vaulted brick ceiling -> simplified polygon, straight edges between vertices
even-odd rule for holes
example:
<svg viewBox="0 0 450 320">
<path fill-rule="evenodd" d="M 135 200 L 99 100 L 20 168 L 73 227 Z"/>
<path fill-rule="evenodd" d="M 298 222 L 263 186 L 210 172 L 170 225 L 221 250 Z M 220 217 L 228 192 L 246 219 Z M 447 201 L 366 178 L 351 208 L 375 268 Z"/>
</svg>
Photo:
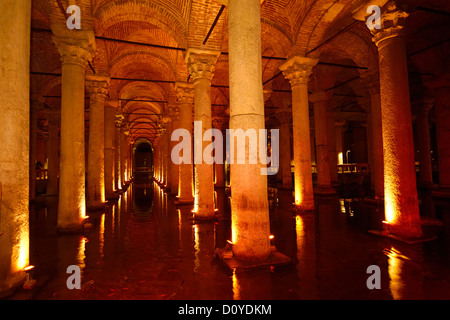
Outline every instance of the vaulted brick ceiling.
<svg viewBox="0 0 450 320">
<path fill-rule="evenodd" d="M 184 59 L 185 50 L 189 47 L 200 47 L 228 52 L 227 13 L 225 8 L 206 44 L 202 44 L 222 5 L 217 0 L 82 0 L 74 2 L 81 7 L 83 28 L 94 30 L 97 40 L 97 53 L 90 66 L 97 73 L 108 73 L 112 78 L 109 98 L 120 99 L 134 140 L 144 136 L 153 140 L 158 120 L 167 114 L 169 105 L 175 105 L 174 81 L 188 81 L 189 76 Z M 262 56 L 286 58 L 296 54 L 318 57 L 322 61 L 364 67 L 369 69 L 377 67 L 377 54 L 369 33 L 363 22 L 355 22 L 351 14 L 356 7 L 368 2 L 363 0 L 265 0 L 261 6 L 262 34 Z M 31 91 L 55 97 L 46 99 L 46 105 L 58 109 L 60 101 L 57 97 L 61 85 L 56 75 L 61 72 L 61 62 L 48 30 L 57 25 L 65 24 L 65 18 L 57 0 L 33 0 L 32 23 L 32 49 L 31 68 L 33 72 L 57 74 L 55 75 L 32 74 Z M 289 83 L 278 72 L 283 60 L 262 58 L 264 89 L 274 90 L 266 106 L 268 116 L 274 108 L 290 105 Z M 228 103 L 228 89 L 223 87 L 228 85 L 228 55 L 222 54 L 217 62 L 212 91 L 213 116 L 225 116 Z M 440 20 L 428 13 L 419 12 L 414 14 L 420 25 L 411 26 L 411 39 L 422 29 L 421 37 L 429 40 L 418 40 L 412 39 L 409 43 L 415 50 L 440 39 L 436 34 L 432 40 L 426 37 Z M 316 73 L 327 75 L 327 79 L 321 79 L 322 85 L 342 82 L 358 75 L 359 69 L 321 66 Z M 340 95 L 332 102 L 336 104 L 346 104 L 350 98 L 366 93 L 358 81 L 335 89 Z M 419 56 L 415 56 L 412 62 L 415 69 L 431 73 L 435 71 Z M 430 0 L 425 3 L 430 6 L 450 6 L 445 0 Z M 350 25 L 349 29 L 323 44 L 328 39 Z M 67 8 L 69 0 L 60 0 L 62 7 Z M 109 41 L 104 38 L 125 40 L 129 43 Z M 429 59 L 440 59 L 431 50 Z M 413 0 L 416 7 L 426 1 Z M 159 47 L 134 44 L 129 42 L 157 45 Z M 364 120 L 364 113 L 358 113 L 357 118 Z M 430 32 L 425 30 L 430 25 Z"/>
</svg>

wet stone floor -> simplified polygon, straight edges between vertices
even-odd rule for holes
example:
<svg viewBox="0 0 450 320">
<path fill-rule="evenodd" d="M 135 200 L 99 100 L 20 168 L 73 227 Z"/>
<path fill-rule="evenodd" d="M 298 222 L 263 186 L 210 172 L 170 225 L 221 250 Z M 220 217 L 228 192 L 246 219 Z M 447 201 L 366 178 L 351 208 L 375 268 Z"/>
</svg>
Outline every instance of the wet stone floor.
<svg viewBox="0 0 450 320">
<path fill-rule="evenodd" d="M 410 244 L 369 234 L 368 230 L 381 228 L 383 214 L 376 205 L 361 201 L 340 199 L 336 197 L 316 198 L 316 213 L 297 215 L 289 209 L 290 195 L 271 191 L 270 209 L 272 241 L 278 250 L 292 259 L 291 265 L 234 273 L 214 257 L 214 248 L 223 248 L 231 237 L 231 226 L 228 196 L 223 191 L 216 194 L 218 217 L 216 222 L 195 224 L 189 207 L 177 209 L 170 198 L 154 183 L 133 183 L 117 202 L 110 204 L 104 212 L 89 213 L 92 229 L 84 234 L 60 235 L 55 234 L 57 204 L 55 198 L 47 198 L 45 205 L 34 205 L 30 211 L 30 264 L 35 265 L 32 276 L 42 284 L 33 293 L 32 299 L 172 299 L 176 300 L 231 299 L 285 300 L 296 299 L 450 299 L 450 206 L 436 203 L 423 198 L 421 202 L 421 215 L 435 217 L 444 222 L 444 227 L 426 227 L 424 231 L 436 234 L 438 238 L 430 242 Z M 82 273 L 81 289 L 68 290 L 66 268 L 71 265 L 78 265 Z M 366 284 L 368 277 L 367 268 L 371 265 L 379 266 L 381 273 L 381 289 L 369 290 Z"/>
</svg>

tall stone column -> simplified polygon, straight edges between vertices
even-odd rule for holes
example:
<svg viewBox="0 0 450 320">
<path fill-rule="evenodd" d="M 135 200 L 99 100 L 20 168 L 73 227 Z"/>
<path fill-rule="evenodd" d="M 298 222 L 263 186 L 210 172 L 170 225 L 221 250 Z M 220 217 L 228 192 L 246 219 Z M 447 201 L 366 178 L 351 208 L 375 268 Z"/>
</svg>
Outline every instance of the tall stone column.
<svg viewBox="0 0 450 320">
<path fill-rule="evenodd" d="M 291 161 L 291 148 L 290 127 L 292 116 L 292 111 L 288 108 L 281 108 L 276 112 L 276 116 L 280 123 L 280 165 L 282 180 L 282 189 L 292 189 Z"/>
<path fill-rule="evenodd" d="M 85 96 L 85 77 L 87 62 L 91 60 L 95 49 L 95 37 L 92 31 L 71 30 L 63 28 L 54 30 L 53 40 L 61 56 L 62 65 L 61 104 L 61 144 L 60 177 L 57 227 L 62 231 L 68 231 L 79 230 L 82 226 L 86 210 L 85 187 L 85 129 L 84 118 Z"/>
<path fill-rule="evenodd" d="M 180 117 L 179 127 L 188 131 L 190 135 L 190 150 L 192 150 L 192 136 L 193 132 L 192 119 L 192 108 L 194 96 L 193 85 L 189 83 L 176 82 L 176 88 L 177 98 L 179 109 L 179 119 Z M 189 163 L 180 162 L 179 169 L 178 198 L 177 204 L 193 204 L 194 200 L 193 193 L 193 159 L 192 152 Z"/>
<path fill-rule="evenodd" d="M 346 123 L 346 121 L 338 120 L 336 120 L 334 124 L 335 128 L 336 146 L 336 151 L 338 163 L 340 165 L 344 163 L 344 159 L 343 140 L 343 127 Z"/>
<path fill-rule="evenodd" d="M 214 166 L 215 188 L 225 188 L 225 168 L 226 146 L 225 140 L 226 134 L 226 127 L 228 127 L 228 118 L 218 117 L 213 118 L 213 127 L 221 132 L 224 139 L 222 146 L 222 153 L 223 157 L 222 161 L 215 161 Z M 214 148 L 218 148 L 217 144 Z"/>
<path fill-rule="evenodd" d="M 380 87 L 384 158 L 385 215 L 392 233 L 404 237 L 418 237 L 422 235 L 416 185 L 412 123 L 405 43 L 402 33 L 404 21 L 408 14 L 398 9 L 394 1 L 390 1 L 383 9 L 381 20 L 382 24 L 381 29 L 373 29 L 374 41 L 378 47 L 379 59 Z"/>
<path fill-rule="evenodd" d="M 337 170 L 338 158 L 336 150 L 336 146 L 335 123 L 335 113 L 331 111 L 327 111 L 327 131 L 328 151 L 328 155 L 330 171 L 330 178 L 332 186 L 338 186 L 338 172 Z"/>
<path fill-rule="evenodd" d="M 120 156 L 120 161 L 121 165 L 120 172 L 122 184 L 123 188 L 128 180 L 127 174 L 128 162 L 127 155 L 129 146 L 128 141 L 128 134 L 129 132 L 125 123 L 124 122 L 120 128 L 120 149 L 121 147 Z"/>
<path fill-rule="evenodd" d="M 121 155 L 122 151 L 121 144 L 122 144 L 121 140 L 121 132 L 122 122 L 124 118 L 124 117 L 121 113 L 117 114 L 117 110 L 116 109 L 115 120 L 115 166 L 114 168 L 115 176 L 114 178 L 115 190 L 119 190 L 122 189 L 123 183 L 121 172 L 122 168 L 122 159 Z"/>
<path fill-rule="evenodd" d="M 30 163 L 29 167 L 30 171 L 30 183 L 29 187 L 30 191 L 30 196 L 29 194 L 30 201 L 34 201 L 36 194 L 36 178 L 37 176 L 36 171 L 37 149 L 37 140 L 38 118 L 38 113 L 41 108 L 43 103 L 43 99 L 42 95 L 36 94 L 31 94 L 30 115 Z"/>
<path fill-rule="evenodd" d="M 0 29 L 0 42 L 2 46 L 0 53 L 0 85 L 2 89 L 0 96 L 0 111 L 5 127 L 0 132 L 0 140 L 2 144 L 2 149 L 0 153 L 0 291 L 0 297 L 10 294 L 12 289 L 23 281 L 25 277 L 24 268 L 28 266 L 29 260 L 29 142 L 30 116 L 30 86 L 30 42 L 31 2 L 26 0 L 6 0 L 0 2 L 0 10 L 3 14 Z"/>
<path fill-rule="evenodd" d="M 105 124 L 104 127 L 104 170 L 105 192 L 105 198 L 108 199 L 114 198 L 115 182 L 115 153 L 116 149 L 115 142 L 115 110 L 118 106 L 118 100 L 108 100 L 105 102 L 104 119 Z"/>
<path fill-rule="evenodd" d="M 191 77 L 194 81 L 194 117 L 195 121 L 201 121 L 201 131 L 197 133 L 202 135 L 201 137 L 196 137 L 194 132 L 194 155 L 195 153 L 195 138 L 201 145 L 201 150 L 199 147 L 198 152 L 202 152 L 211 142 L 201 140 L 205 131 L 212 128 L 211 109 L 211 82 L 214 75 L 215 64 L 221 52 L 189 48 L 186 55 L 186 60 Z M 195 218 L 201 220 L 207 220 L 215 218 L 213 168 L 213 164 L 207 164 L 202 159 L 201 163 L 195 163 L 195 205 L 194 210 Z M 197 157 L 201 156 L 197 154 Z"/>
<path fill-rule="evenodd" d="M 87 178 L 87 203 L 88 207 L 96 208 L 104 205 L 105 199 L 105 156 L 104 152 L 105 140 L 105 123 L 104 119 L 105 115 L 105 100 L 108 93 L 109 81 L 109 77 L 94 75 L 89 75 L 87 83 L 87 87 L 90 92 L 89 132 Z"/>
<path fill-rule="evenodd" d="M 59 134 L 60 118 L 60 114 L 59 110 L 52 110 L 46 112 L 49 127 L 48 150 L 48 168 L 47 193 L 46 191 L 47 196 L 53 196 L 58 194 L 58 182 L 59 160 Z"/>
<path fill-rule="evenodd" d="M 416 119 L 417 129 L 417 135 L 419 154 L 418 158 L 419 162 L 419 179 L 418 183 L 420 187 L 429 188 L 433 186 L 432 168 L 431 153 L 431 140 L 430 135 L 429 116 L 429 112 L 433 106 L 434 102 L 432 98 L 424 98 L 418 102 L 418 110 Z"/>
<path fill-rule="evenodd" d="M 380 82 L 379 83 L 380 78 L 378 70 L 370 70 L 361 75 L 361 78 L 369 92 L 370 96 L 370 126 L 368 126 L 371 130 L 371 134 L 368 135 L 371 137 L 371 146 L 372 148 L 371 153 L 372 161 L 370 167 L 371 177 L 375 198 L 384 198 L 384 173 L 383 140 L 382 120 L 381 111 Z"/>
<path fill-rule="evenodd" d="M 449 197 L 450 195 L 450 170 L 447 169 L 450 167 L 450 89 L 450 73 L 444 73 L 436 79 L 431 82 L 430 87 L 434 89 L 436 125 L 437 147 L 438 158 L 439 180 L 439 188 L 432 193 L 438 196 Z"/>
<path fill-rule="evenodd" d="M 172 133 L 176 130 L 180 128 L 180 114 L 178 106 L 169 107 L 169 115 L 172 120 L 170 124 L 169 145 L 170 146 L 168 156 L 169 156 L 170 174 L 170 193 L 177 196 L 179 188 L 179 165 L 173 162 L 171 158 L 171 152 L 175 146 L 177 142 L 171 140 Z"/>
<path fill-rule="evenodd" d="M 310 211 L 314 210 L 314 202 L 312 176 L 311 161 L 311 146 L 310 135 L 308 85 L 309 77 L 312 72 L 312 68 L 318 63 L 318 60 L 306 57 L 296 56 L 285 63 L 280 68 L 284 75 L 290 82 L 292 90 L 293 147 L 294 167 L 294 181 L 295 203 L 296 208 L 303 211 Z"/>
<path fill-rule="evenodd" d="M 335 194 L 335 190 L 331 188 L 331 180 L 327 133 L 327 108 L 329 96 L 324 90 L 311 94 L 309 99 L 314 105 L 314 123 L 315 139 L 317 170 L 317 186 L 315 193 L 322 195 L 331 195 Z"/>
<path fill-rule="evenodd" d="M 264 102 L 262 80 L 260 0 L 243 1 L 239 0 L 229 0 L 228 9 L 229 55 L 230 111 L 230 135 L 232 130 L 242 129 L 244 131 L 255 130 L 259 139 L 259 129 L 265 129 Z M 267 167 L 258 161 L 254 164 L 250 164 L 250 156 L 249 143 L 245 143 L 245 164 L 237 164 L 237 152 L 242 154 L 244 150 L 234 150 L 234 157 L 230 158 L 231 209 L 233 253 L 236 260 L 266 260 L 270 255 L 270 228 L 267 187 L 267 176 L 261 174 L 261 169 Z"/>
</svg>

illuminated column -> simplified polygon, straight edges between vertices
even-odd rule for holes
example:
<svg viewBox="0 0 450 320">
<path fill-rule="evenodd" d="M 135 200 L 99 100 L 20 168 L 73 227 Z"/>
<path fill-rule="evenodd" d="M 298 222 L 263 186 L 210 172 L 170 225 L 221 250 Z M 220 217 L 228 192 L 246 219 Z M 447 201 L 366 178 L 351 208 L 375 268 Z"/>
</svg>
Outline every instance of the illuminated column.
<svg viewBox="0 0 450 320">
<path fill-rule="evenodd" d="M 435 111 L 436 119 L 436 128 L 438 156 L 439 176 L 439 190 L 444 196 L 448 197 L 450 194 L 450 119 L 450 74 L 446 73 L 434 82 Z"/>
<path fill-rule="evenodd" d="M 127 126 L 125 122 L 122 122 L 122 126 L 120 128 L 120 163 L 121 163 L 120 170 L 121 179 L 122 183 L 122 187 L 124 186 L 127 181 L 127 166 L 128 168 L 127 155 L 129 146 L 128 143 L 128 134 L 129 132 Z"/>
<path fill-rule="evenodd" d="M 87 87 L 90 93 L 89 128 L 88 156 L 87 175 L 87 205 L 94 208 L 102 205 L 105 201 L 105 166 L 104 168 L 105 158 L 104 150 L 105 142 L 105 125 L 104 116 L 105 100 L 108 92 L 109 82 L 109 77 L 88 75 Z"/>
<path fill-rule="evenodd" d="M 215 64 L 220 54 L 218 51 L 214 51 L 189 48 L 186 55 L 186 60 L 191 77 L 194 81 L 194 117 L 195 121 L 201 121 L 201 137 L 194 137 L 201 145 L 201 153 L 211 142 L 201 140 L 205 131 L 212 128 L 211 109 L 211 82 L 214 75 Z M 195 204 L 194 211 L 196 219 L 205 220 L 213 219 L 215 217 L 214 206 L 214 187 L 213 164 L 208 164 L 202 159 L 201 163 L 195 163 Z M 194 154 L 196 144 L 194 141 Z"/>
<path fill-rule="evenodd" d="M 291 152 L 290 125 L 292 117 L 292 111 L 288 108 L 282 108 L 279 110 L 277 110 L 276 117 L 279 119 L 280 123 L 280 167 L 282 178 L 282 189 L 292 189 L 291 161 Z"/>
<path fill-rule="evenodd" d="M 178 106 L 173 106 L 169 108 L 169 115 L 172 120 L 170 124 L 170 133 L 168 137 L 169 143 L 170 148 L 169 149 L 168 156 L 170 168 L 170 194 L 174 195 L 178 194 L 178 190 L 179 188 L 178 184 L 179 174 L 179 165 L 173 162 L 171 158 L 171 152 L 177 143 L 176 141 L 171 141 L 171 136 L 174 131 L 180 128 L 180 115 Z"/>
<path fill-rule="evenodd" d="M 230 110 L 230 130 L 242 129 L 244 132 L 250 129 L 255 131 L 259 137 L 259 129 L 265 129 L 264 105 L 262 79 L 261 44 L 261 27 L 260 0 L 229 0 L 228 7 L 229 56 Z M 243 153 L 244 150 L 234 150 L 235 156 L 230 158 L 231 208 L 233 253 L 236 260 L 263 260 L 268 258 L 270 254 L 270 229 L 267 186 L 267 176 L 261 174 L 261 169 L 265 166 L 258 161 L 254 164 L 250 164 L 249 149 L 249 143 L 245 143 L 245 164 L 237 164 L 236 152 Z"/>
<path fill-rule="evenodd" d="M 304 211 L 309 211 L 314 210 L 314 202 L 311 163 L 311 148 L 309 118 L 308 80 L 313 68 L 319 60 L 306 57 L 295 56 L 279 68 L 290 82 L 292 90 L 293 147 L 294 167 L 294 180 L 295 204 L 298 209 Z"/>
<path fill-rule="evenodd" d="M 371 134 L 368 135 L 371 137 L 371 146 L 372 162 L 370 167 L 371 177 L 375 195 L 375 198 L 384 198 L 384 173 L 383 140 L 382 120 L 381 113 L 380 78 L 378 70 L 371 70 L 361 75 L 362 80 L 369 92 L 370 96 L 370 124 Z"/>
<path fill-rule="evenodd" d="M 335 128 L 336 146 L 336 152 L 337 156 L 338 164 L 342 165 L 344 163 L 343 146 L 343 127 L 346 123 L 346 121 L 340 121 L 336 120 L 334 123 Z"/>
<path fill-rule="evenodd" d="M 118 106 L 118 100 L 107 100 L 105 104 L 104 119 L 105 124 L 104 131 L 104 167 L 105 195 L 106 199 L 112 198 L 114 197 L 115 183 L 115 152 L 116 148 L 115 143 L 115 110 Z"/>
<path fill-rule="evenodd" d="M 310 95 L 310 100 L 314 105 L 314 125 L 316 154 L 317 172 L 317 187 L 314 193 L 328 195 L 335 194 L 335 190 L 331 188 L 330 166 L 328 149 L 327 128 L 327 105 L 330 97 L 325 91 L 319 91 Z"/>
<path fill-rule="evenodd" d="M 31 94 L 30 115 L 30 163 L 29 167 L 30 171 L 30 183 L 29 190 L 30 188 L 30 193 L 29 197 L 31 201 L 35 200 L 36 192 L 36 170 L 37 148 L 37 141 L 38 113 L 42 106 L 43 102 L 43 96 L 36 94 Z"/>
<path fill-rule="evenodd" d="M 338 185 L 338 175 L 337 168 L 338 158 L 336 150 L 336 146 L 335 123 L 335 116 L 334 112 L 327 112 L 327 132 L 328 150 L 328 154 L 330 173 L 331 185 Z"/>
<path fill-rule="evenodd" d="M 63 28 L 54 31 L 53 39 L 61 56 L 62 63 L 61 106 L 61 143 L 60 176 L 58 211 L 58 228 L 62 231 L 80 230 L 82 223 L 85 216 L 85 129 L 84 118 L 85 96 L 85 69 L 89 60 L 91 60 L 95 49 L 95 39 L 93 31 L 82 31 Z"/>
<path fill-rule="evenodd" d="M 416 185 L 412 123 L 405 43 L 402 33 L 404 21 L 408 14 L 396 8 L 396 4 L 392 1 L 387 4 L 387 10 L 381 16 L 382 28 L 372 30 L 379 55 L 380 90 L 384 159 L 384 165 L 385 211 L 386 221 L 390 224 L 391 232 L 397 235 L 407 237 L 418 237 L 422 235 Z"/>
<path fill-rule="evenodd" d="M 28 265 L 29 259 L 29 159 L 30 99 L 29 89 L 30 77 L 29 73 L 30 55 L 30 40 L 31 2 L 26 0 L 8 0 L 0 2 L 0 11 L 6 13 L 2 18 L 2 23 L 0 27 L 0 42 L 2 46 L 0 53 L 0 85 L 2 89 L 0 96 L 0 111 L 5 127 L 0 132 L 1 149 L 0 157 L 0 297 L 9 294 L 9 290 L 20 284 L 26 276 L 22 269 Z"/>
<path fill-rule="evenodd" d="M 192 119 L 192 108 L 194 96 L 193 89 L 193 85 L 189 83 L 185 83 L 177 82 L 176 85 L 177 99 L 179 107 L 180 117 L 179 127 L 186 130 L 190 133 L 190 138 L 191 151 L 192 149 L 192 136 L 193 132 Z M 193 159 L 192 154 L 189 163 L 180 163 L 179 168 L 178 200 L 178 204 L 192 204 L 194 200 L 193 195 Z"/>
<path fill-rule="evenodd" d="M 215 117 L 213 121 L 213 127 L 216 129 L 220 130 L 221 133 L 224 138 L 224 142 L 222 146 L 222 151 L 223 157 L 222 161 L 215 161 L 214 165 L 215 183 L 215 188 L 225 188 L 225 165 L 226 145 L 225 141 L 226 133 L 226 127 L 228 127 L 228 118 L 219 117 Z"/>
<path fill-rule="evenodd" d="M 429 121 L 429 112 L 433 106 L 434 102 L 432 98 L 425 98 L 425 99 L 418 101 L 418 109 L 416 121 L 417 125 L 417 132 L 419 155 L 419 179 L 418 183 L 420 187 L 429 188 L 433 186 L 432 170 L 431 151 L 431 143 Z"/>
<path fill-rule="evenodd" d="M 47 191 L 46 195 L 58 195 L 58 185 L 59 153 L 59 134 L 60 116 L 60 112 L 55 110 L 51 110 L 46 112 L 49 127 L 48 150 L 48 170 Z"/>
<path fill-rule="evenodd" d="M 170 138 L 171 134 L 171 130 L 172 118 L 168 117 L 163 118 L 164 124 L 164 135 L 162 136 L 163 140 L 162 150 L 163 162 L 164 167 L 163 168 L 163 176 L 164 180 L 163 182 L 164 186 L 169 193 L 172 187 L 171 180 L 171 140 Z"/>
<path fill-rule="evenodd" d="M 114 182 L 116 190 L 120 190 L 122 187 L 123 181 L 121 178 L 121 166 L 122 168 L 121 159 L 121 130 L 123 118 L 124 118 L 122 114 L 115 114 L 115 139 L 114 137 L 115 143 L 115 178 Z"/>
</svg>

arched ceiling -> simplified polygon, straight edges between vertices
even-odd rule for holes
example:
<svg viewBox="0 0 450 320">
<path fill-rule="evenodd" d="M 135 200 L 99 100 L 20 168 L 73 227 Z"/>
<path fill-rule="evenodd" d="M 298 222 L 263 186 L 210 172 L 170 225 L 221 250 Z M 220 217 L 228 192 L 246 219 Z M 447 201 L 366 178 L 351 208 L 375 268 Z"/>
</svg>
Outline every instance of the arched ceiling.
<svg viewBox="0 0 450 320">
<path fill-rule="evenodd" d="M 111 75 L 109 95 L 110 99 L 119 99 L 133 141 L 142 138 L 154 142 L 157 135 L 158 120 L 168 115 L 169 106 L 176 104 L 175 81 L 187 81 L 189 76 L 184 58 L 187 47 L 196 47 L 221 51 L 212 83 L 212 108 L 213 116 L 225 117 L 228 106 L 228 50 L 227 8 L 223 11 L 208 39 L 203 43 L 221 8 L 221 3 L 216 0 L 76 0 L 69 3 L 81 6 L 83 28 L 94 30 L 97 50 L 93 61 L 87 71 Z M 317 80 L 325 90 L 335 84 L 342 84 L 333 89 L 333 108 L 353 102 L 359 107 L 357 99 L 368 94 L 361 82 L 353 79 L 366 70 L 376 69 L 378 64 L 377 50 L 364 23 L 353 18 L 354 10 L 368 4 L 369 0 L 264 0 L 261 6 L 262 58 L 264 89 L 273 91 L 266 103 L 266 114 L 272 114 L 274 108 L 291 106 L 290 86 L 278 69 L 289 57 L 299 54 L 319 58 L 320 62 L 315 71 Z M 47 97 L 46 104 L 57 109 L 59 102 L 61 64 L 58 53 L 52 41 L 51 29 L 57 25 L 65 25 L 65 18 L 60 7 L 67 8 L 70 0 L 32 0 L 32 12 L 31 87 L 33 93 L 40 93 Z M 406 29 L 407 46 L 411 68 L 418 76 L 411 75 L 415 81 L 423 75 L 432 74 L 449 67 L 442 65 L 442 56 L 448 53 L 448 45 L 431 46 L 442 41 L 449 29 L 446 13 L 450 12 L 450 3 L 445 0 L 410 0 L 409 4 L 412 12 L 410 18 L 414 21 Z M 423 6 L 442 10 L 442 14 L 416 9 Z M 441 34 L 434 32 L 437 28 L 447 31 Z M 428 47 L 433 47 L 420 53 L 412 54 Z M 364 119 L 364 113 L 360 112 L 359 118 Z M 345 117 L 345 112 L 340 112 L 340 117 Z M 87 99 L 86 108 L 90 105 Z"/>
</svg>

